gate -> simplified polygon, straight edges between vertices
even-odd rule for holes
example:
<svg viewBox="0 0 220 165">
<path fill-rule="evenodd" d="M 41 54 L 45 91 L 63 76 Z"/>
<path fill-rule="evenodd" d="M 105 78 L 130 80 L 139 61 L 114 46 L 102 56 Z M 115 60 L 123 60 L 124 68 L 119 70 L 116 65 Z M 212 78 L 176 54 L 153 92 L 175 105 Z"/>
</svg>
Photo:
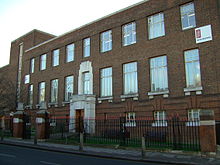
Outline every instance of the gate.
<svg viewBox="0 0 220 165">
<path fill-rule="evenodd" d="M 25 114 L 23 116 L 23 139 L 31 139 L 31 123 L 30 116 L 29 116 Z"/>
<path fill-rule="evenodd" d="M 220 121 L 216 121 L 216 137 L 217 145 L 220 145 Z"/>
</svg>

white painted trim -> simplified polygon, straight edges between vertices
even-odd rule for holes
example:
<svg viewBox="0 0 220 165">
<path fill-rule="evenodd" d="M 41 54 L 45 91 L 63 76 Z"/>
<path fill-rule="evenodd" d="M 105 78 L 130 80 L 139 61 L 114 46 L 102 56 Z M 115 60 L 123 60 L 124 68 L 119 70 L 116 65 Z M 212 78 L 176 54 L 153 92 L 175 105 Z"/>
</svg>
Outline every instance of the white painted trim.
<svg viewBox="0 0 220 165">
<path fill-rule="evenodd" d="M 200 126 L 212 126 L 213 125 L 214 127 L 215 123 L 215 120 L 203 120 L 205 121 L 200 121 Z"/>
</svg>

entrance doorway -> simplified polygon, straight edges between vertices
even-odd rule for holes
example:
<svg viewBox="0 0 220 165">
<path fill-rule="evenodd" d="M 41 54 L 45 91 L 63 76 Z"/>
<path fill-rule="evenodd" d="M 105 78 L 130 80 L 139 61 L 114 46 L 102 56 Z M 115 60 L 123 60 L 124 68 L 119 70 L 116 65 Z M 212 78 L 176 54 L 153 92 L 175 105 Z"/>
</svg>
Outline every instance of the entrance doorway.
<svg viewBox="0 0 220 165">
<path fill-rule="evenodd" d="M 77 122 L 75 123 L 76 125 L 75 129 L 76 127 L 76 132 L 81 133 L 79 132 L 83 132 L 84 126 L 84 121 L 83 123 L 84 119 L 84 110 L 82 109 L 78 110 L 76 110 L 75 120 Z"/>
</svg>

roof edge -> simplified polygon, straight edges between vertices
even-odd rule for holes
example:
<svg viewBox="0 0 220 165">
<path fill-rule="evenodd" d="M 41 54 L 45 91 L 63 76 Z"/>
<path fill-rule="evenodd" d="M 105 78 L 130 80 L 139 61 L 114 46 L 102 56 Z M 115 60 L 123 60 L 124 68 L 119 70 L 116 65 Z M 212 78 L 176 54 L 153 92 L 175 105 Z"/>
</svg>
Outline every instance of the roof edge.
<svg viewBox="0 0 220 165">
<path fill-rule="evenodd" d="M 117 11 L 102 17 L 88 23 L 78 27 L 79 28 L 76 28 L 65 33 L 53 38 L 32 47 L 24 51 L 26 52 L 30 51 L 38 47 L 40 47 L 40 46 L 50 42 L 66 35 L 73 32 L 78 30 L 82 28 L 97 22 L 102 20 L 106 18 L 114 15 L 127 10 L 134 7 L 146 2 L 150 0 L 143 0 L 139 2 L 129 6 L 125 8 L 121 9 Z"/>
</svg>

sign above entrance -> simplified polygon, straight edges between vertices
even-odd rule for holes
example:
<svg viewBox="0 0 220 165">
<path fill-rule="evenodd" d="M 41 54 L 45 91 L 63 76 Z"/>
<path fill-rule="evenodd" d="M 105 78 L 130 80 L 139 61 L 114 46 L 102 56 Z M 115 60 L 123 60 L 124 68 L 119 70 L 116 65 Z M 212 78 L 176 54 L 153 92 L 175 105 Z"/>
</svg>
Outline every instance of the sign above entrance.
<svg viewBox="0 0 220 165">
<path fill-rule="evenodd" d="M 197 45 L 199 43 L 208 42 L 206 41 L 211 41 L 212 39 L 212 32 L 211 25 L 207 25 L 207 26 L 200 27 L 195 29 L 195 37 Z"/>
</svg>

